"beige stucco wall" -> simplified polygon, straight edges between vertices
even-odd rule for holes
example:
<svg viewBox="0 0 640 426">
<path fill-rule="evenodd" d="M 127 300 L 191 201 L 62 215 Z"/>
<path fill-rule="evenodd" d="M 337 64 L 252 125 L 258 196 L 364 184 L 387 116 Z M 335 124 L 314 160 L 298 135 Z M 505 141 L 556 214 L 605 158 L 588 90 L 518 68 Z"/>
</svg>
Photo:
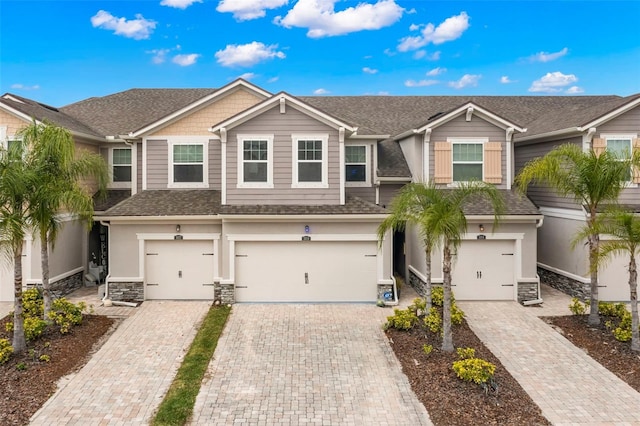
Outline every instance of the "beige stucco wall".
<svg viewBox="0 0 640 426">
<path fill-rule="evenodd" d="M 583 244 L 578 244 L 575 249 L 571 249 L 571 241 L 580 227 L 584 226 L 585 222 L 583 221 L 547 216 L 545 216 L 544 223 L 538 232 L 538 239 L 539 243 L 538 252 L 538 261 L 541 263 L 568 273 L 584 277 L 589 277 L 588 251 Z"/>
<path fill-rule="evenodd" d="M 50 279 L 54 279 L 59 276 L 70 272 L 78 268 L 85 266 L 85 242 L 87 238 L 87 230 L 82 221 L 77 220 L 63 222 L 57 238 L 53 247 L 49 249 L 49 275 Z M 32 255 L 30 261 L 30 279 L 39 280 L 42 278 L 41 258 L 40 253 L 41 247 L 38 235 L 34 233 L 32 247 Z"/>
<path fill-rule="evenodd" d="M 152 135 L 210 135 L 208 129 L 214 125 L 262 101 L 263 100 L 254 94 L 242 89 L 238 89 L 221 99 L 217 100 L 212 104 L 192 113 L 176 122 L 165 127 L 155 131 Z"/>
</svg>

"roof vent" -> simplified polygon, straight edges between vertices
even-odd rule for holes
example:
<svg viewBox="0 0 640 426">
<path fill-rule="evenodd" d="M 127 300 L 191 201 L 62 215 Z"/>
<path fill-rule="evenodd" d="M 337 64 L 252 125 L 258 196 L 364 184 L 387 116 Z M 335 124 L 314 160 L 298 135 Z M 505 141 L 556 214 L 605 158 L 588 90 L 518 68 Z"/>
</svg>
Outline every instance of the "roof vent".
<svg viewBox="0 0 640 426">
<path fill-rule="evenodd" d="M 437 113 L 433 115 L 428 118 L 429 121 L 434 119 L 444 114 L 444 112 L 437 112 Z"/>
</svg>

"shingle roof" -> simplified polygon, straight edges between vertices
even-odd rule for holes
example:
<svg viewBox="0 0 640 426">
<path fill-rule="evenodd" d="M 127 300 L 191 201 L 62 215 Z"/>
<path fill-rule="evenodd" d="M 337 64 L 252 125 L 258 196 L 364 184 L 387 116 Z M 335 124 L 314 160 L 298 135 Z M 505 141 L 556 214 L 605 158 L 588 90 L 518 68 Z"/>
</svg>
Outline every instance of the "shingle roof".
<svg viewBox="0 0 640 426">
<path fill-rule="evenodd" d="M 219 213 L 221 204 L 220 191 L 199 189 L 195 190 L 147 190 L 136 194 L 115 206 L 109 209 L 105 213 L 106 216 L 172 216 L 215 215 Z"/>
<path fill-rule="evenodd" d="M 404 156 L 399 145 L 399 142 L 392 139 L 388 139 L 378 143 L 378 170 L 377 175 L 380 177 L 404 177 L 409 178 L 411 177 L 411 173 Z"/>
<path fill-rule="evenodd" d="M 539 215 L 540 213 L 538 209 L 529 198 L 512 190 L 499 190 L 503 197 L 505 204 L 505 215 Z M 489 201 L 481 197 L 474 197 L 469 203 L 465 204 L 464 209 L 465 214 L 470 215 L 493 215 L 493 210 Z"/>
<path fill-rule="evenodd" d="M 350 197 L 348 196 L 344 205 L 250 205 L 225 205 L 221 207 L 220 213 L 230 215 L 313 215 L 320 214 L 324 215 L 361 214 L 387 214 L 388 212 L 385 208 L 366 201 L 358 197 Z"/>
<path fill-rule="evenodd" d="M 105 211 L 130 197 L 131 195 L 131 190 L 129 189 L 117 190 L 107 190 L 104 197 L 100 196 L 100 194 L 96 193 L 93 198 L 94 202 L 94 210 L 97 212 Z"/>
<path fill-rule="evenodd" d="M 91 136 L 99 137 L 100 135 L 87 125 L 68 115 L 56 108 L 51 106 L 39 103 L 35 101 L 12 94 L 7 93 L 0 98 L 1 103 L 30 117 L 40 121 L 48 120 L 58 125 L 77 133 L 82 133 Z"/>
<path fill-rule="evenodd" d="M 97 132 L 104 136 L 114 136 L 128 133 L 139 129 L 173 113 L 210 94 L 214 93 L 217 89 L 133 89 L 102 97 L 95 97 L 62 107 L 61 111 L 92 126 Z"/>
</svg>

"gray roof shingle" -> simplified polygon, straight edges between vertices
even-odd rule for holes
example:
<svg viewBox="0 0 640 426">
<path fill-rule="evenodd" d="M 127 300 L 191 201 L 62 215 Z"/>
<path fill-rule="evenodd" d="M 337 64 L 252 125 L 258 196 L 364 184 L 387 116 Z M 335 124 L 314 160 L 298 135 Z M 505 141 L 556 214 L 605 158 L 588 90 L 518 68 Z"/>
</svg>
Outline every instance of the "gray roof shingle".
<svg viewBox="0 0 640 426">
<path fill-rule="evenodd" d="M 104 216 L 200 216 L 215 215 L 219 213 L 221 204 L 220 191 L 212 190 L 194 189 L 196 190 L 146 190 L 136 194 L 106 211 Z"/>
<path fill-rule="evenodd" d="M 344 205 L 240 205 L 223 205 L 219 213 L 230 215 L 313 215 L 320 214 L 324 215 L 359 214 L 385 214 L 389 212 L 384 208 L 375 204 L 366 201 L 358 197 L 352 197 L 348 196 Z"/>
<path fill-rule="evenodd" d="M 505 215 L 539 215 L 540 213 L 538 209 L 532 201 L 527 197 L 512 190 L 499 190 L 503 197 L 505 204 Z M 482 197 L 473 197 L 471 201 L 465 204 L 463 209 L 466 215 L 493 215 L 493 210 L 489 201 Z"/>
</svg>

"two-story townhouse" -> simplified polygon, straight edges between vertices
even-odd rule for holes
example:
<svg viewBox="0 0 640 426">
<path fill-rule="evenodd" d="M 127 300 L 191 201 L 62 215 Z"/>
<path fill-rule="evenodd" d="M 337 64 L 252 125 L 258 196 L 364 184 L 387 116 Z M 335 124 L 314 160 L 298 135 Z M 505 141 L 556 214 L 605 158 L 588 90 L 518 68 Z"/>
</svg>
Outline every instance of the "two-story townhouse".
<svg viewBox="0 0 640 426">
<path fill-rule="evenodd" d="M 528 161 L 544 155 L 561 144 L 574 144 L 586 151 L 592 149 L 597 153 L 605 149 L 612 150 L 620 154 L 629 153 L 640 147 L 640 94 L 622 98 L 613 96 L 604 97 L 579 97 L 570 103 L 550 106 L 548 111 L 529 124 L 527 133 L 519 135 L 515 140 L 516 169 L 521 169 Z M 541 186 L 532 186 L 528 193 L 544 215 L 544 226 L 540 228 L 538 236 L 539 243 L 538 256 L 539 273 L 544 281 L 570 294 L 583 298 L 590 297 L 590 280 L 588 247 L 581 244 L 572 249 L 570 243 L 577 231 L 586 224 L 586 212 L 582 206 L 570 199 L 560 197 L 553 191 Z M 598 274 L 599 299 L 606 301 L 629 301 L 628 270 L 628 257 L 621 255 L 601 267 Z M 636 212 L 640 211 L 640 191 L 638 187 L 640 177 L 637 171 L 630 171 L 629 179 L 618 200 L 620 204 Z"/>
<path fill-rule="evenodd" d="M 263 301 L 374 301 L 393 288 L 393 273 L 400 274 L 420 290 L 424 278 L 424 253 L 415 231 L 390 233 L 379 247 L 375 233 L 394 194 L 407 182 L 434 181 L 444 189 L 473 178 L 498 186 L 508 205 L 499 227 L 492 230 L 493 214 L 484 202 L 466 206 L 469 227 L 455 259 L 454 290 L 457 299 L 526 300 L 539 299 L 539 280 L 535 270 L 543 215 L 526 197 L 517 196 L 511 187 L 518 164 L 519 145 L 534 144 L 527 127 L 558 129 L 558 115 L 621 100 L 617 97 L 399 96 L 297 97 L 284 93 L 272 94 L 240 79 L 219 89 L 134 89 L 98 98 L 92 98 L 61 108 L 58 113 L 100 135 L 99 150 L 112 167 L 110 198 L 96 203 L 97 223 L 88 238 L 81 239 L 85 269 L 91 260 L 103 266 L 107 297 L 118 300 L 171 299 L 217 299 L 224 302 Z M 434 255 L 434 282 L 442 280 L 438 251 Z"/>
</svg>

